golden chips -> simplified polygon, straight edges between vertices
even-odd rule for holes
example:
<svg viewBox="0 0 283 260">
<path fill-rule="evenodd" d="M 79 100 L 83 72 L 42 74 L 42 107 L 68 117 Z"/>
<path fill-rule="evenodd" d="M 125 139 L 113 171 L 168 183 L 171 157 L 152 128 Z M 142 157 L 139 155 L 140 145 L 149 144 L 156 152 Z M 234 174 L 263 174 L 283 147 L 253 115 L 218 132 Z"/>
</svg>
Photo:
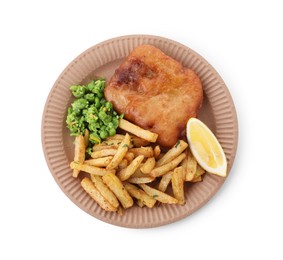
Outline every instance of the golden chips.
<svg viewBox="0 0 283 260">
<path fill-rule="evenodd" d="M 86 147 L 88 132 L 83 136 L 76 137 L 75 144 L 75 152 L 74 161 L 69 165 L 73 171 L 73 176 L 77 177 L 80 171 L 82 171 L 89 174 L 90 178 L 86 177 L 82 179 L 81 184 L 83 188 L 104 210 L 108 211 L 117 212 L 117 214 L 122 215 L 124 210 L 133 206 L 134 202 L 140 207 L 145 206 L 151 208 L 156 204 L 164 203 L 169 204 L 185 204 L 185 188 L 184 182 L 198 182 L 202 180 L 202 176 L 205 172 L 197 163 L 190 151 L 186 142 L 182 140 L 178 141 L 174 146 L 165 153 L 161 153 L 159 145 L 149 144 L 157 140 L 157 135 L 141 128 L 123 119 L 121 119 L 119 124 L 122 129 L 128 131 L 125 135 L 117 134 L 108 138 L 100 144 L 94 146 L 90 159 L 86 160 L 84 156 Z M 135 134 L 135 136 L 129 134 Z"/>
</svg>

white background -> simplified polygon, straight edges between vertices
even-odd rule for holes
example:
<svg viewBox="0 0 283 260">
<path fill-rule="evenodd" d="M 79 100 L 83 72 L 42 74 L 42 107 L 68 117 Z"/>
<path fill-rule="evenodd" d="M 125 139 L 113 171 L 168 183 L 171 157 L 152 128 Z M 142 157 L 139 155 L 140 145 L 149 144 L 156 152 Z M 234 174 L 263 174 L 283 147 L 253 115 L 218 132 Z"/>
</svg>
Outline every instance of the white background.
<svg viewBox="0 0 283 260">
<path fill-rule="evenodd" d="M 139 1 L 25 1 L 0 1 L 0 76 L 1 96 L 0 109 L 1 113 L 0 170 L 0 259 L 93 259 L 99 257 L 131 259 L 230 259 L 282 259 L 283 227 L 282 203 L 283 198 L 282 145 L 282 108 L 283 40 L 282 36 L 283 10 L 279 1 L 149 1 L 145 0 Z M 53 179 L 47 167 L 41 147 L 41 118 L 46 98 L 53 84 L 61 72 L 75 57 L 88 48 L 106 39 L 129 34 L 149 34 L 163 36 L 185 44 L 206 58 L 218 71 L 226 83 L 234 100 L 239 120 L 239 141 L 237 155 L 233 168 L 225 184 L 213 199 L 201 209 L 186 219 L 173 224 L 157 228 L 140 230 L 117 227 L 97 220 L 75 206 L 63 193 Z"/>
</svg>

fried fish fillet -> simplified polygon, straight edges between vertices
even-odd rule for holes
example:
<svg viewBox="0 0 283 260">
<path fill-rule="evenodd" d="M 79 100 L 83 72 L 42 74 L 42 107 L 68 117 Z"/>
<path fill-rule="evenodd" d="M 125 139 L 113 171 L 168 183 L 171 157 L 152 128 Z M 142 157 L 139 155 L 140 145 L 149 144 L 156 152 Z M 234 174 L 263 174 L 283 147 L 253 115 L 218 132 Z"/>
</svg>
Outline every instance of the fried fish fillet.
<svg viewBox="0 0 283 260">
<path fill-rule="evenodd" d="M 159 49 L 150 45 L 142 45 L 135 48 L 115 72 L 105 89 L 105 96 L 108 101 L 112 102 L 115 109 L 119 114 L 124 113 L 125 118 L 143 128 L 151 131 L 159 135 L 157 142 L 162 146 L 167 147 L 172 147 L 178 140 L 185 129 L 186 123 L 190 117 L 197 117 L 197 113 L 202 103 L 203 93 L 201 81 L 194 71 L 184 67 L 178 62 L 165 54 Z"/>
</svg>

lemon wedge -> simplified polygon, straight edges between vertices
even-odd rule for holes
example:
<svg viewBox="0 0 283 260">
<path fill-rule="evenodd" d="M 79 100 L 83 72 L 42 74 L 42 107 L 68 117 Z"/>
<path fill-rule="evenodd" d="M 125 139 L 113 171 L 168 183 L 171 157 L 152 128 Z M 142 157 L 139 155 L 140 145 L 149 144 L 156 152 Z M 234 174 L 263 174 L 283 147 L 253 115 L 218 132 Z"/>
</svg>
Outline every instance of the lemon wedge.
<svg viewBox="0 0 283 260">
<path fill-rule="evenodd" d="M 225 177 L 227 173 L 227 163 L 226 159 L 225 154 L 220 144 L 215 136 L 209 128 L 202 122 L 196 118 L 192 118 L 188 120 L 187 125 L 186 131 L 187 137 L 191 151 L 200 166 L 205 170 L 210 173 Z"/>
</svg>

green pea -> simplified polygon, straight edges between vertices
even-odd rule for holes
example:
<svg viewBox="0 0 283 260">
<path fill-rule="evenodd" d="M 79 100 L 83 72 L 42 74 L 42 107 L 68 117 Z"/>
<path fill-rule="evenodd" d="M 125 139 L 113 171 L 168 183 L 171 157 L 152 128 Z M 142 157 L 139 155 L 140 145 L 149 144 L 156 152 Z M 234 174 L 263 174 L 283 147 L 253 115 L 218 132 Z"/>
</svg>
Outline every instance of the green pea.
<svg viewBox="0 0 283 260">
<path fill-rule="evenodd" d="M 98 115 L 101 120 L 105 119 L 107 116 L 107 115 L 104 111 L 100 111 Z"/>
<path fill-rule="evenodd" d="M 108 128 L 114 128 L 114 124 L 111 122 L 110 121 L 107 125 Z"/>
<path fill-rule="evenodd" d="M 93 80 L 92 82 L 88 84 L 88 88 L 90 92 L 91 91 L 93 93 L 97 94 L 101 93 L 101 89 L 102 81 L 98 80 L 94 82 Z"/>
<path fill-rule="evenodd" d="M 118 127 L 119 123 L 118 119 L 117 118 L 113 118 L 112 121 L 113 127 L 116 128 Z"/>
<path fill-rule="evenodd" d="M 95 131 L 99 128 L 99 124 L 96 122 L 89 122 L 88 127 L 90 131 Z"/>
<path fill-rule="evenodd" d="M 100 99 L 97 97 L 95 97 L 95 107 L 98 108 L 100 107 Z"/>
<path fill-rule="evenodd" d="M 89 103 L 86 99 L 81 98 L 76 100 L 75 100 L 72 105 L 72 107 L 74 110 L 78 109 L 82 109 L 87 107 Z"/>
<path fill-rule="evenodd" d="M 105 130 L 101 131 L 100 132 L 100 137 L 103 139 L 107 138 L 109 135 L 107 131 Z"/>
<path fill-rule="evenodd" d="M 106 131 L 107 127 L 105 125 L 101 125 L 100 128 L 101 131 Z"/>
<path fill-rule="evenodd" d="M 96 99 L 95 98 L 94 94 L 87 94 L 83 97 L 87 100 L 92 102 Z"/>
<path fill-rule="evenodd" d="M 93 87 L 94 89 L 95 82 L 93 79 L 91 82 L 86 85 L 88 86 L 86 86 L 88 91 L 92 91 Z"/>
<path fill-rule="evenodd" d="M 112 136 L 116 134 L 116 132 L 115 128 L 110 128 L 109 131 L 109 136 Z"/>
<path fill-rule="evenodd" d="M 71 90 L 73 95 L 77 98 L 81 98 L 85 93 L 86 92 L 86 88 L 83 84 L 82 86 L 78 85 L 73 85 L 75 86 L 71 86 L 70 89 Z"/>
<path fill-rule="evenodd" d="M 112 121 L 112 119 L 111 115 L 105 115 L 107 116 L 103 119 L 103 123 L 106 125 L 108 125 L 108 123 Z"/>
<path fill-rule="evenodd" d="M 99 92 L 98 91 L 97 95 L 100 99 L 101 98 L 103 97 L 103 93 Z"/>
<path fill-rule="evenodd" d="M 112 103 L 108 102 L 106 102 L 105 106 L 108 111 L 110 111 L 111 110 L 113 106 L 112 107 Z"/>
<path fill-rule="evenodd" d="M 101 98 L 100 101 L 101 106 L 104 106 L 106 102 L 107 101 L 103 98 Z"/>
</svg>

